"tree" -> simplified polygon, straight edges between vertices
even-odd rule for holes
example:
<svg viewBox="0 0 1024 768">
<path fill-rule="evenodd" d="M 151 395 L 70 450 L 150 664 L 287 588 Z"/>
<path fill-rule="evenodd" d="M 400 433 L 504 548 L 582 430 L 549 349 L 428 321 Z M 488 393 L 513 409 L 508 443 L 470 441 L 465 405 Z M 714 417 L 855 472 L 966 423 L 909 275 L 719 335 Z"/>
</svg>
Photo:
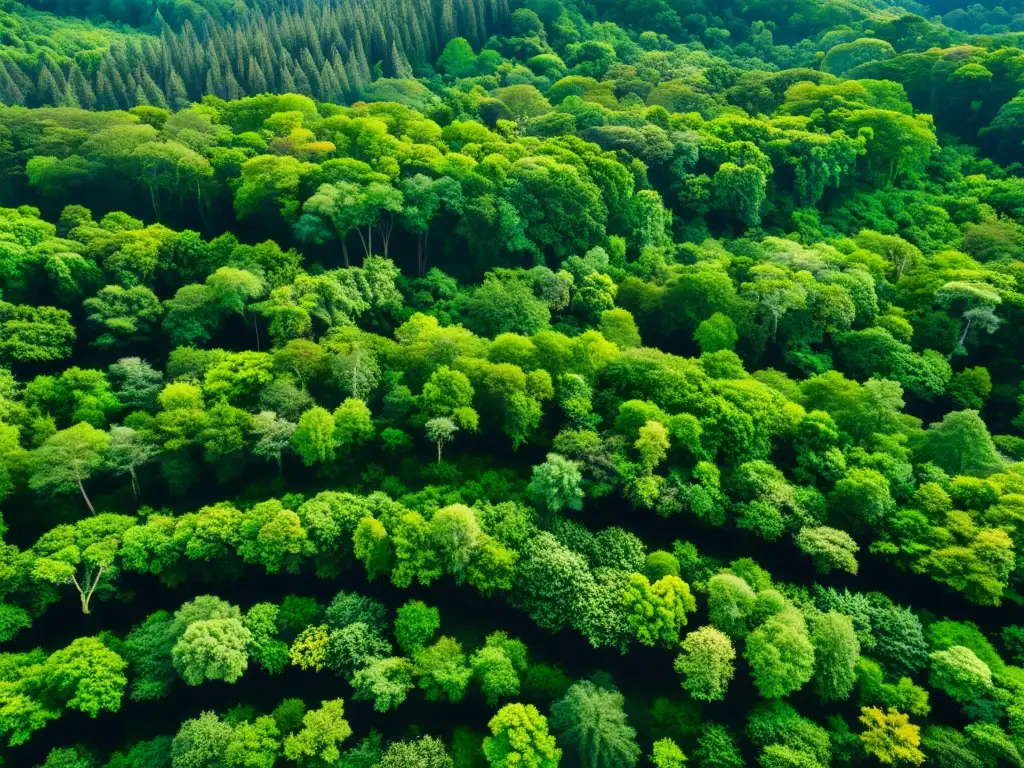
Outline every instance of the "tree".
<svg viewBox="0 0 1024 768">
<path fill-rule="evenodd" d="M 960 704 L 967 704 L 990 693 L 992 689 L 992 671 L 971 649 L 957 644 L 945 650 L 937 650 L 930 655 L 931 672 L 929 678 L 930 684 L 935 688 L 943 691 Z"/>
<path fill-rule="evenodd" d="M 733 573 L 720 573 L 708 579 L 708 614 L 711 624 L 732 638 L 737 639 L 745 637 L 749 631 L 749 617 L 753 611 L 756 598 L 755 593 L 743 579 Z"/>
<path fill-rule="evenodd" d="M 523 85 L 512 85 L 500 88 L 495 93 L 495 97 L 504 103 L 514 120 L 523 125 L 528 118 L 535 117 L 552 109 L 547 100 L 534 85 L 525 84 Z"/>
<path fill-rule="evenodd" d="M 302 728 L 295 733 L 290 734 L 285 738 L 283 751 L 286 758 L 296 762 L 300 765 L 313 766 L 323 764 L 334 764 L 340 757 L 340 745 L 353 733 L 350 725 L 344 718 L 344 702 L 341 698 L 322 702 L 319 709 L 306 711 L 302 719 Z"/>
<path fill-rule="evenodd" d="M 966 343 L 972 328 L 992 335 L 1003 321 L 995 313 L 995 309 L 1002 301 L 1002 297 L 996 289 L 986 284 L 960 281 L 952 281 L 942 286 L 935 294 L 935 300 L 942 306 L 961 313 L 962 322 L 960 332 L 956 340 L 954 353 L 966 354 Z"/>
<path fill-rule="evenodd" d="M 498 700 L 504 696 L 516 696 L 520 690 L 520 671 L 517 667 L 517 660 L 510 657 L 503 644 L 490 644 L 491 638 L 488 638 L 489 644 L 475 652 L 470 661 L 473 677 L 480 682 L 481 689 L 489 706 L 497 706 Z M 525 653 L 519 666 L 525 667 Z"/>
<path fill-rule="evenodd" d="M 761 210 L 766 200 L 767 179 L 764 171 L 755 165 L 740 166 L 727 162 L 722 164 L 711 179 L 711 193 L 712 203 L 715 209 L 730 212 L 746 227 L 756 226 L 760 221 Z"/>
<path fill-rule="evenodd" d="M 918 748 L 921 742 L 919 727 L 910 723 L 907 715 L 891 709 L 886 712 L 874 707 L 862 707 L 860 721 L 866 729 L 859 735 L 865 750 L 885 764 L 892 765 L 906 764 L 919 765 L 925 762 L 925 754 Z"/>
<path fill-rule="evenodd" d="M 441 637 L 433 645 L 421 648 L 413 656 L 419 678 L 419 687 L 423 690 L 428 701 L 448 700 L 455 703 L 462 699 L 472 673 L 469 667 L 460 643 L 450 637 Z"/>
<path fill-rule="evenodd" d="M 736 327 L 732 319 L 728 316 L 720 312 L 716 312 L 708 318 L 702 321 L 694 333 L 694 339 L 698 344 L 702 354 L 733 348 L 738 339 Z"/>
<path fill-rule="evenodd" d="M 831 510 L 839 519 L 870 528 L 880 525 L 895 508 L 888 480 L 878 470 L 857 468 L 851 470 L 837 482 L 829 497 Z"/>
<path fill-rule="evenodd" d="M 432 638 L 440 626 L 439 610 L 418 600 L 412 600 L 404 604 L 398 609 L 395 620 L 394 633 L 400 648 L 408 654 L 412 655 Z"/>
<path fill-rule="evenodd" d="M 531 481 L 528 488 L 529 492 L 552 513 L 557 513 L 566 508 L 579 511 L 583 508 L 582 476 L 579 465 L 555 453 L 549 453 L 544 463 L 534 467 Z"/>
<path fill-rule="evenodd" d="M 442 458 L 442 447 L 453 439 L 455 434 L 458 430 L 458 426 L 450 418 L 444 417 L 437 417 L 427 421 L 425 425 L 426 434 L 429 440 L 435 443 L 437 447 L 437 462 L 440 463 Z"/>
<path fill-rule="evenodd" d="M 462 504 L 454 504 L 436 511 L 430 521 L 428 536 L 442 566 L 446 572 L 455 576 L 457 580 L 461 580 L 465 571 L 474 558 L 476 552 L 482 542 L 482 534 L 474 510 Z"/>
<path fill-rule="evenodd" d="M 329 635 L 329 628 L 325 625 L 307 626 L 300 632 L 289 649 L 289 657 L 292 664 L 304 670 L 312 669 L 318 672 L 322 670 L 327 663 Z"/>
<path fill-rule="evenodd" d="M 191 284 L 179 288 L 171 299 L 164 301 L 165 313 L 162 326 L 174 345 L 193 345 L 199 342 L 208 342 L 221 319 L 221 313 L 212 291 L 207 285 Z"/>
<path fill-rule="evenodd" d="M 814 648 L 814 684 L 819 697 L 824 701 L 835 701 L 847 699 L 856 681 L 856 666 L 860 652 L 860 646 L 855 633 L 852 619 L 835 611 L 813 617 L 811 624 L 811 641 Z"/>
<path fill-rule="evenodd" d="M 65 748 L 54 748 L 48 753 L 46 761 L 37 768 L 95 768 L 96 763 L 92 755 L 85 747 L 77 746 Z"/>
<path fill-rule="evenodd" d="M 114 712 L 119 710 L 127 682 L 125 674 L 127 664 L 122 657 L 105 646 L 97 637 L 86 637 L 76 639 L 66 647 L 51 654 L 45 661 L 39 671 L 44 693 L 63 706 L 81 711 L 95 719 L 102 710 Z"/>
<path fill-rule="evenodd" d="M 356 398 L 347 398 L 333 413 L 335 427 L 334 432 L 334 441 L 337 446 L 343 448 L 349 448 L 363 443 L 372 438 L 375 433 L 375 429 L 369 409 L 363 401 Z"/>
<path fill-rule="evenodd" d="M 699 765 L 711 768 L 741 768 L 746 764 L 743 756 L 736 744 L 733 735 L 726 727 L 716 723 L 710 723 L 704 726 L 698 739 L 698 747 L 695 753 Z"/>
<path fill-rule="evenodd" d="M 243 722 L 236 726 L 233 731 L 225 753 L 225 761 L 228 766 L 244 766 L 244 768 L 272 768 L 278 759 L 281 749 L 280 732 L 273 717 L 261 715 L 252 722 Z"/>
<path fill-rule="evenodd" d="M 966 410 L 947 413 L 940 422 L 931 424 L 926 432 L 921 451 L 922 458 L 933 462 L 952 475 L 967 475 L 984 476 L 999 469 L 1003 463 L 986 426 L 976 410 Z"/>
<path fill-rule="evenodd" d="M 37 449 L 32 453 L 29 486 L 34 490 L 55 493 L 68 493 L 78 488 L 91 513 L 96 513 L 82 483 L 103 466 L 103 452 L 107 449 L 110 439 L 108 435 L 87 423 L 82 422 L 52 435 Z"/>
<path fill-rule="evenodd" d="M 372 700 L 375 712 L 384 713 L 400 705 L 406 698 L 413 685 L 414 666 L 408 659 L 396 657 L 374 659 L 368 666 L 356 671 L 351 681 L 355 694 L 356 700 L 363 701 Z"/>
<path fill-rule="evenodd" d="M 844 531 L 823 526 L 813 527 L 804 526 L 794 538 L 799 549 L 811 557 L 816 569 L 820 573 L 828 573 L 832 570 L 840 570 L 853 574 L 858 572 L 858 564 L 855 556 L 859 547 L 850 535 Z"/>
<path fill-rule="evenodd" d="M 325 658 L 326 665 L 334 671 L 348 678 L 352 677 L 356 671 L 371 664 L 377 659 L 390 657 L 393 651 L 391 644 L 380 635 L 378 631 L 363 621 L 358 621 L 338 629 L 333 630 L 328 634 Z"/>
<path fill-rule="evenodd" d="M 843 75 L 847 72 L 862 64 L 894 58 L 897 54 L 892 45 L 887 41 L 871 38 L 859 38 L 851 42 L 842 43 L 831 48 L 821 62 L 822 70 L 837 75 Z"/>
<path fill-rule="evenodd" d="M 780 698 L 799 689 L 812 678 L 815 657 L 814 648 L 809 639 L 804 619 L 795 608 L 787 608 L 770 617 L 747 637 L 745 656 L 750 666 L 752 676 L 760 694 L 766 698 Z"/>
<path fill-rule="evenodd" d="M 159 393 L 163 386 L 163 374 L 155 369 L 148 363 L 137 357 L 121 358 L 108 368 L 108 379 L 118 400 L 123 407 L 134 409 L 155 410 Z"/>
<path fill-rule="evenodd" d="M 296 429 L 291 438 L 291 444 L 306 466 L 328 462 L 334 460 L 336 445 L 335 430 L 336 426 L 334 417 L 325 409 L 318 406 L 305 411 L 299 419 Z"/>
<path fill-rule="evenodd" d="M 557 768 L 563 752 L 557 747 L 554 737 L 549 734 L 547 720 L 534 706 L 516 703 L 503 706 L 487 724 L 492 734 L 484 739 L 483 750 L 491 768 L 513 768 L 517 766 L 528 766 L 532 768 Z"/>
<path fill-rule="evenodd" d="M 687 634 L 682 643 L 682 652 L 675 660 L 675 671 L 683 677 L 682 686 L 697 700 L 715 701 L 723 699 L 735 671 L 734 664 L 736 653 L 728 636 L 711 626 L 705 626 Z"/>
<path fill-rule="evenodd" d="M 686 762 L 686 758 L 683 752 L 673 740 L 669 738 L 663 738 L 655 742 L 653 746 L 653 751 L 650 760 L 654 768 L 683 768 Z"/>
<path fill-rule="evenodd" d="M 400 214 L 400 219 L 407 230 L 417 235 L 417 276 L 422 278 L 426 274 L 429 255 L 428 250 L 431 222 L 444 210 L 456 214 L 462 213 L 464 203 L 463 186 L 456 180 L 447 176 L 434 179 L 420 173 L 401 181 L 400 190 L 404 199 L 404 204 Z M 456 40 L 452 40 L 446 47 L 445 52 Z M 439 60 L 438 65 L 443 66 Z"/>
<path fill-rule="evenodd" d="M 34 578 L 56 584 L 73 584 L 78 592 L 83 614 L 89 614 L 91 601 L 104 576 L 112 576 L 117 574 L 117 559 L 124 533 L 135 524 L 130 517 L 110 514 L 99 514 L 72 525 L 59 525 L 40 537 L 33 548 L 35 559 L 32 565 L 32 574 Z"/>
<path fill-rule="evenodd" d="M 109 442 L 104 453 L 104 459 L 107 467 L 117 474 L 129 474 L 134 495 L 138 499 L 139 489 L 136 469 L 152 461 L 158 454 L 158 449 L 147 436 L 130 427 L 124 426 L 112 426 L 109 431 Z"/>
<path fill-rule="evenodd" d="M 687 622 L 686 613 L 696 611 L 696 602 L 690 592 L 688 585 L 676 576 L 666 576 L 652 584 L 641 573 L 630 573 L 624 582 L 621 599 L 625 613 L 626 625 L 642 644 L 653 646 L 660 643 L 671 648 L 677 643 L 681 629 Z"/>
<path fill-rule="evenodd" d="M 289 448 L 293 436 L 298 428 L 298 425 L 283 418 L 278 417 L 273 411 L 262 411 L 253 418 L 252 425 L 253 433 L 258 437 L 251 450 L 255 455 L 260 456 L 267 460 L 275 460 L 281 473 L 283 473 L 283 452 Z"/>
<path fill-rule="evenodd" d="M 69 312 L 52 307 L 42 306 L 37 307 L 16 305 L 0 300 L 0 359 L 6 362 L 29 363 L 53 362 L 69 357 L 76 334 Z"/>
<path fill-rule="evenodd" d="M 172 659 L 175 667 L 182 678 L 188 685 L 199 685 L 208 680 L 223 680 L 229 683 L 235 682 L 248 667 L 248 655 L 246 648 L 251 640 L 251 634 L 237 618 L 195 621 L 189 624 L 172 649 Z"/>
<path fill-rule="evenodd" d="M 133 286 L 126 289 L 116 285 L 107 285 L 96 296 L 85 300 L 83 305 L 88 314 L 86 318 L 102 332 L 90 344 L 102 349 L 126 345 L 149 339 L 162 314 L 162 308 L 158 298 L 150 289 L 143 286 Z"/>
<path fill-rule="evenodd" d="M 236 314 L 244 319 L 247 306 L 250 302 L 263 296 L 267 289 L 264 281 L 259 277 L 246 270 L 229 267 L 220 267 L 206 278 L 205 284 L 209 290 L 211 300 L 216 306 L 218 310 L 226 315 Z M 253 312 L 252 319 L 257 351 L 260 347 L 259 333 L 256 323 L 256 314 Z"/>
<path fill-rule="evenodd" d="M 207 766 L 223 765 L 228 747 L 233 734 L 233 729 L 231 725 L 222 721 L 212 712 L 204 712 L 197 718 L 193 718 L 183 722 L 171 745 L 170 755 L 173 768 L 201 768 Z"/>
<path fill-rule="evenodd" d="M 623 707 L 624 698 L 617 690 L 601 687 L 587 679 L 571 686 L 565 696 L 552 706 L 551 724 L 568 751 L 573 753 L 580 764 L 594 768 L 626 768 L 636 765 L 641 755 L 640 749 L 636 743 L 636 730 L 629 726 Z"/>
<path fill-rule="evenodd" d="M 415 740 L 393 742 L 384 753 L 377 764 L 379 768 L 455 768 L 455 764 L 448 752 L 443 741 L 431 736 L 424 736 Z"/>
<path fill-rule="evenodd" d="M 474 388 L 468 377 L 461 371 L 442 365 L 433 371 L 423 387 L 421 403 L 425 411 L 434 417 L 453 417 L 460 409 L 471 407 L 475 393 Z"/>
</svg>

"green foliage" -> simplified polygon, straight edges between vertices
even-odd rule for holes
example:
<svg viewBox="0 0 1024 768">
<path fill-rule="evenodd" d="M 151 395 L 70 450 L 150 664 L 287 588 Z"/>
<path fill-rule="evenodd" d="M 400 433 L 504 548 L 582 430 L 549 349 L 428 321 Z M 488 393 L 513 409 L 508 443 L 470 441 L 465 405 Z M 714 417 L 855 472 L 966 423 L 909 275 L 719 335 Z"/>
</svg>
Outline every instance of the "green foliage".
<svg viewBox="0 0 1024 768">
<path fill-rule="evenodd" d="M 320 708 L 307 711 L 302 718 L 302 728 L 286 737 L 282 746 L 285 757 L 302 765 L 316 765 L 322 762 L 330 763 L 337 761 L 340 756 L 340 746 L 353 732 L 345 718 L 342 698 L 322 702 Z"/>
<path fill-rule="evenodd" d="M 492 768 L 507 768 L 520 765 L 542 768 L 555 768 L 559 763 L 563 752 L 555 744 L 555 739 L 548 732 L 547 719 L 532 705 L 517 704 L 503 706 L 488 723 L 491 734 L 483 740 L 483 751 Z"/>
<path fill-rule="evenodd" d="M 736 654 L 731 642 L 727 636 L 713 627 L 705 626 L 687 634 L 682 643 L 682 652 L 675 661 L 675 671 L 683 677 L 682 684 L 692 697 L 699 700 L 720 700 L 724 698 L 729 684 L 734 674 L 734 662 Z"/>
<path fill-rule="evenodd" d="M 624 698 L 616 689 L 599 686 L 586 679 L 570 687 L 565 696 L 552 706 L 551 723 L 565 749 L 581 764 L 609 768 L 616 766 L 634 766 L 640 758 L 640 750 L 635 740 L 636 732 L 628 723 L 623 707 Z"/>
<path fill-rule="evenodd" d="M 700 766 L 1021 765 L 1024 636 L 1006 617 L 1019 601 L 1024 524 L 1020 399 L 1023 87 L 1019 2 L 954 8 L 948 0 L 912 4 L 631 0 L 407 3 L 139 2 L 24 0 L 0 11 L 0 291 L 0 598 L 0 640 L 47 645 L 0 654 L 0 729 L 10 764 L 145 766 L 452 766 L 679 766 L 690 758 Z M 481 696 L 495 714 L 486 740 L 458 722 L 451 748 L 404 719 L 351 745 L 340 698 L 311 711 L 292 698 L 269 714 L 245 693 L 261 679 L 253 663 L 282 684 L 333 673 L 380 714 L 396 709 L 418 686 L 432 708 Z M 237 684 L 237 707 L 188 719 L 177 733 L 104 755 L 89 728 L 74 747 L 58 732 L 29 758 L 19 745 L 72 709 L 92 716 L 171 695 L 180 678 L 189 686 Z M 652 705 L 618 693 L 604 674 L 574 681 L 561 670 L 556 644 L 584 675 L 613 647 L 627 676 L 652 646 L 673 649 L 684 694 Z M 530 649 L 497 626 L 440 629 L 438 610 L 410 597 L 436 585 L 481 616 L 521 616 L 565 637 Z M 326 608 L 309 596 L 266 602 L 279 578 L 346 579 L 362 566 L 383 601 L 343 591 Z M 172 613 L 130 614 L 133 600 L 243 579 L 259 587 L 245 609 L 204 594 Z M 881 592 L 834 591 L 798 567 L 785 582 L 750 559 L 750 533 L 765 564 L 803 553 L 821 577 L 839 571 L 852 588 L 867 575 Z M 672 522 L 719 528 L 703 548 L 663 539 Z M 49 616 L 73 604 L 108 629 L 96 638 Z M 134 735 L 134 709 L 97 723 Z M 754 686 L 732 682 L 740 651 Z M 739 733 L 712 721 L 719 700 Z"/>
<path fill-rule="evenodd" d="M 406 603 L 399 608 L 396 615 L 394 631 L 395 637 L 402 650 L 410 654 L 423 647 L 431 640 L 440 626 L 440 621 L 438 609 L 417 600 L 413 600 Z"/>
<path fill-rule="evenodd" d="M 754 682 L 762 696 L 766 698 L 779 698 L 799 689 L 812 678 L 815 656 L 814 648 L 810 640 L 803 617 L 795 609 L 788 608 L 770 617 L 747 637 L 745 655 L 750 667 Z"/>
</svg>

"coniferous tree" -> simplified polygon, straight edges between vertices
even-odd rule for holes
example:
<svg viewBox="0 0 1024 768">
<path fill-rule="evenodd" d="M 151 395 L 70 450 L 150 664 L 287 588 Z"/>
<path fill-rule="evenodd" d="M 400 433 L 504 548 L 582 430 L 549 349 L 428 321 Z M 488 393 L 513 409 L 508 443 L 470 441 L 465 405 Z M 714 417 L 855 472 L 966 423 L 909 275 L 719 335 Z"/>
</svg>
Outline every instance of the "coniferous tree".
<svg viewBox="0 0 1024 768">
<path fill-rule="evenodd" d="M 4 64 L 3 60 L 0 60 L 0 103 L 7 105 L 24 105 L 25 101 L 25 95 L 12 77 L 7 68 Z"/>
<path fill-rule="evenodd" d="M 36 100 L 40 106 L 53 105 L 59 104 L 64 92 L 59 87 L 49 68 L 45 65 L 41 68 L 36 85 Z"/>
<path fill-rule="evenodd" d="M 188 107 L 189 99 L 183 80 L 177 72 L 172 70 L 165 89 L 168 103 L 171 109 L 175 111 Z"/>
</svg>

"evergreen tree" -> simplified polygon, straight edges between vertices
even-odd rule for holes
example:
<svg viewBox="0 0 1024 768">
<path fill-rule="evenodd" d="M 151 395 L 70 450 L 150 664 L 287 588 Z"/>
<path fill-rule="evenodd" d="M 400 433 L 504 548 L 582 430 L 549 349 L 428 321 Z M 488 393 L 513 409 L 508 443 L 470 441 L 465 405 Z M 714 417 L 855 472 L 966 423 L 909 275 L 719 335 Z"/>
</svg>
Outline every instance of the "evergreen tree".
<svg viewBox="0 0 1024 768">
<path fill-rule="evenodd" d="M 63 97 L 63 89 L 60 89 L 55 79 L 51 73 L 49 67 L 44 65 L 41 69 L 37 80 L 36 89 L 36 103 L 40 106 L 53 106 L 58 105 Z"/>
<path fill-rule="evenodd" d="M 168 103 L 171 109 L 175 111 L 183 109 L 187 107 L 189 103 L 188 95 L 183 81 L 176 71 L 172 70 L 165 89 Z"/>
</svg>

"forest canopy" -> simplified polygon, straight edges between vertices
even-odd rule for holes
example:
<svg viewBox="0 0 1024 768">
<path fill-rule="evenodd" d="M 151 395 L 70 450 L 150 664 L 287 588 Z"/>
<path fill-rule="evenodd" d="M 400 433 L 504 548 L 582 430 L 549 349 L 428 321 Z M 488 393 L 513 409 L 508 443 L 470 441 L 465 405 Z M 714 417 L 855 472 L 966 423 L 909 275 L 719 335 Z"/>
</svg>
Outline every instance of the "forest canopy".
<svg viewBox="0 0 1024 768">
<path fill-rule="evenodd" d="M 595 0 L 290 0 L 229 3 L 216 0 L 6 0 L 0 21 L 0 760 L 34 768 L 556 768 L 817 768 L 876 765 L 1024 767 L 1024 261 L 1024 5 L 946 0 Z"/>
</svg>

